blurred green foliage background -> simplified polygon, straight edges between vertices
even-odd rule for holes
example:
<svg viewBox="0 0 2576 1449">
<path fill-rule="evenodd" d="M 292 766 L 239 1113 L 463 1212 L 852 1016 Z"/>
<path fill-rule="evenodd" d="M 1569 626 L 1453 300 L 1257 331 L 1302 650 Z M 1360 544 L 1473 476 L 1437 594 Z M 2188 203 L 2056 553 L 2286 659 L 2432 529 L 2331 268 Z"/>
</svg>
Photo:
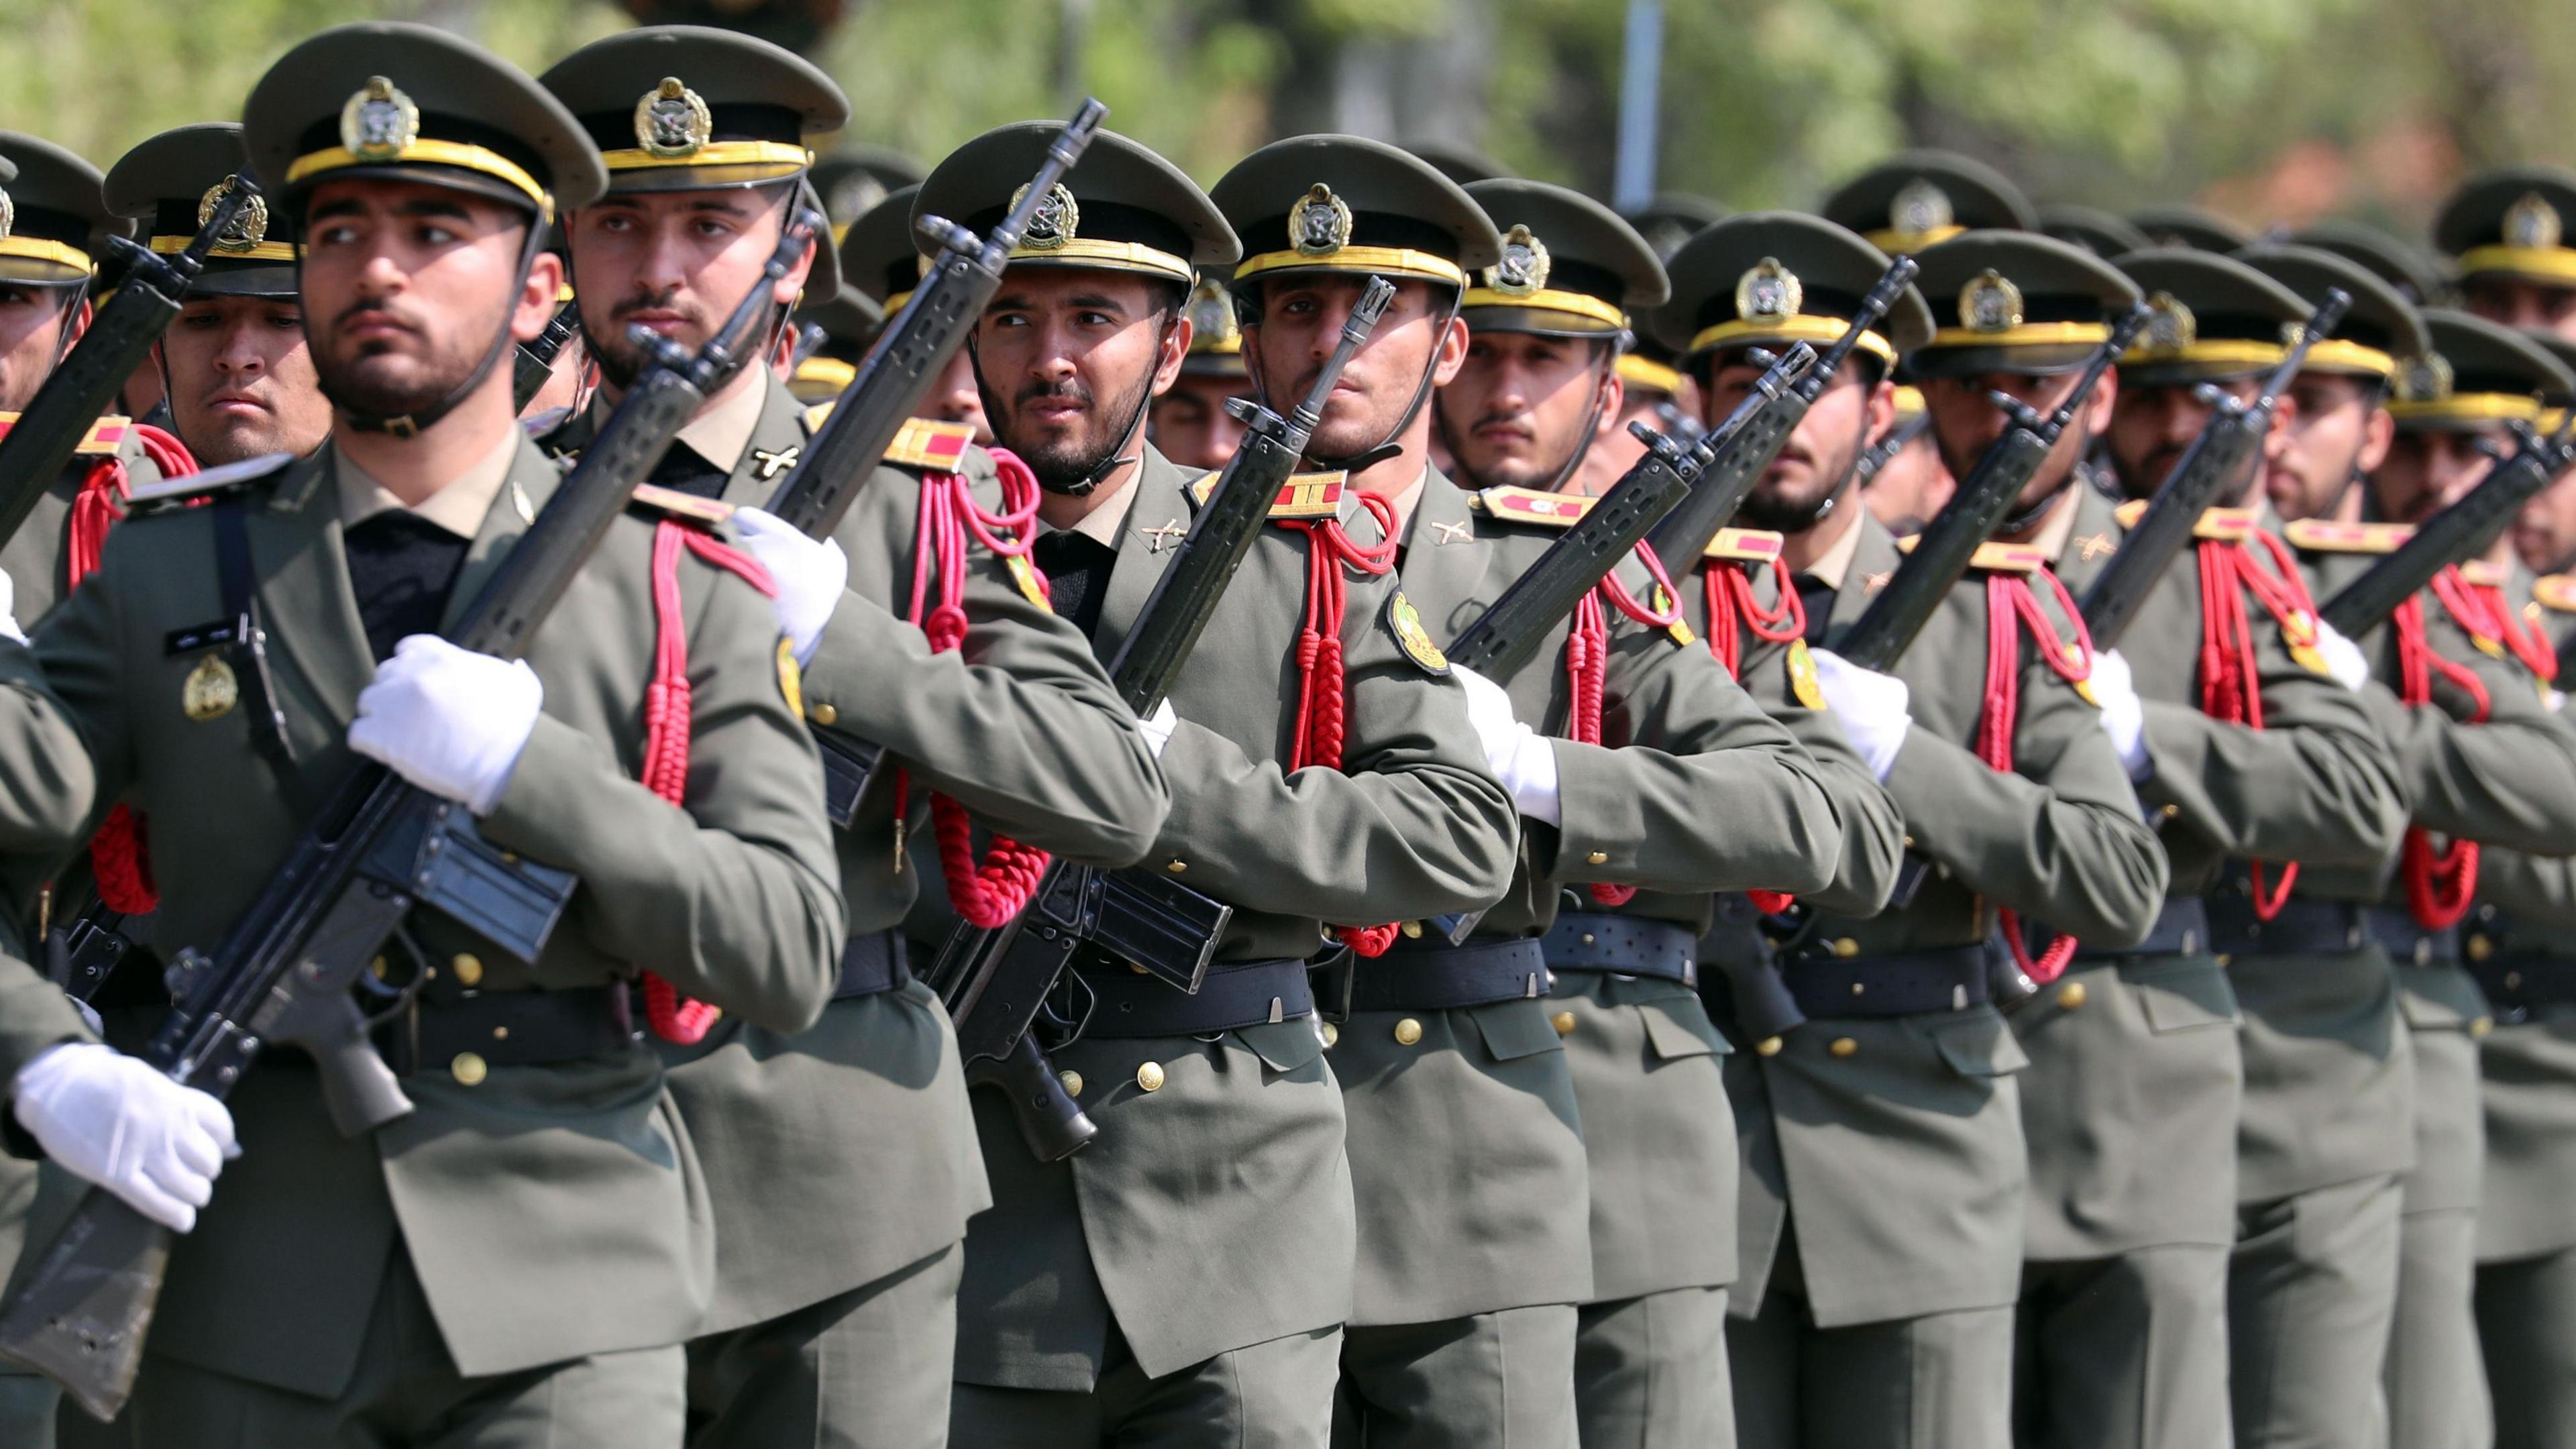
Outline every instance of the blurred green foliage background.
<svg viewBox="0 0 2576 1449">
<path fill-rule="evenodd" d="M 2000 165 L 2036 197 L 2125 208 L 2151 201 L 2196 200 L 2253 225 L 2347 212 L 2414 231 L 2461 172 L 2505 160 L 2568 160 L 2576 130 L 2576 5 L 2564 0 L 1666 0 L 1659 183 L 1744 207 L 1810 204 L 1834 182 L 1903 145 L 1954 146 Z M 857 108 L 849 138 L 889 144 L 927 162 L 989 124 L 1061 111 L 1084 88 L 1113 106 L 1111 125 L 1163 151 L 1205 181 L 1271 137 L 1327 128 L 1469 146 L 1524 174 L 1609 191 L 1623 11 L 1621 0 L 628 0 L 205 0 L 179 7 L 128 0 L 0 0 L 16 63 L 0 71 L 0 124 L 61 140 L 104 164 L 160 127 L 237 115 L 240 96 L 276 54 L 308 31 L 365 13 L 442 24 L 533 69 L 634 17 L 721 20 L 795 42 L 844 82 Z"/>
</svg>

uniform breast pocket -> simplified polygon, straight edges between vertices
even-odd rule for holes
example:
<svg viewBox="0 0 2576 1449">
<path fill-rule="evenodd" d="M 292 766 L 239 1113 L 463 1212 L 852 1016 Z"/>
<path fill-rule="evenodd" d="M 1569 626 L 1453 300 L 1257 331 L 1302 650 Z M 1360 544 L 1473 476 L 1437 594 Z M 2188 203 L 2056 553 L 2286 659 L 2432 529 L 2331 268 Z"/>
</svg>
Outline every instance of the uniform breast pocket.
<svg viewBox="0 0 2576 1449">
<path fill-rule="evenodd" d="M 1690 1057 L 1728 1054 L 1731 1050 L 1693 998 L 1644 1002 L 1640 1006 L 1649 1046 L 1658 1060 L 1669 1061 Z"/>
<path fill-rule="evenodd" d="M 1999 1013 L 1987 1008 L 1924 1028 L 1941 1058 L 1956 1074 L 1969 1079 L 1993 1079 L 2017 1073 L 2029 1067 L 2031 1061 Z"/>
<path fill-rule="evenodd" d="M 1290 1021 L 1257 1024 L 1237 1029 L 1234 1035 L 1257 1056 L 1269 1071 L 1282 1075 L 1292 1075 L 1311 1068 L 1323 1055 L 1325 1048 L 1316 1024 L 1310 1017 Z"/>
<path fill-rule="evenodd" d="M 2126 974 L 2150 1031 L 2160 1034 L 2220 1028 L 2235 1029 L 2242 1023 L 2235 995 L 2222 967 L 2207 959 L 2134 970 Z"/>
<path fill-rule="evenodd" d="M 1548 1017 L 1544 1000 L 1515 1000 L 1467 1009 L 1494 1061 L 1509 1061 L 1546 1052 L 1563 1052 L 1563 1041 Z"/>
</svg>

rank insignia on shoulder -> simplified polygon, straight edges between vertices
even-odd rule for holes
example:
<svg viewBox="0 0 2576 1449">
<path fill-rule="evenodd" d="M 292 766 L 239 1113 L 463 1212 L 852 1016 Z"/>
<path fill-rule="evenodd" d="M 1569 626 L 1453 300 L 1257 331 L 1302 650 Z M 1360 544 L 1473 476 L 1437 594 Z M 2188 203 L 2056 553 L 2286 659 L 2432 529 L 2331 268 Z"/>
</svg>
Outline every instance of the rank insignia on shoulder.
<svg viewBox="0 0 2576 1449">
<path fill-rule="evenodd" d="M 1346 471 L 1336 470 L 1293 475 L 1283 484 L 1267 515 L 1271 520 L 1300 520 L 1338 517 L 1346 491 Z M 1187 488 L 1194 505 L 1204 505 L 1221 475 L 1212 471 L 1191 482 Z"/>
<path fill-rule="evenodd" d="M 2149 499 L 2131 499 L 2119 503 L 2114 509 L 2114 517 L 2124 529 L 2133 529 L 2144 515 L 2149 505 Z"/>
<path fill-rule="evenodd" d="M 805 717 L 801 689 L 801 671 L 795 658 L 792 640 L 782 635 L 778 642 L 776 653 L 777 674 L 783 698 L 791 713 L 800 720 Z"/>
<path fill-rule="evenodd" d="M 2477 586 L 2502 588 L 2509 582 L 2510 570 L 2487 559 L 2471 559 L 2462 561 L 2458 566 L 2463 579 L 2469 583 Z"/>
<path fill-rule="evenodd" d="M 1780 558 L 1784 539 L 1780 533 L 1766 530 L 1730 527 L 1719 529 L 1704 552 L 1704 558 L 1753 563 L 1768 563 Z"/>
<path fill-rule="evenodd" d="M 1022 594 L 1034 605 L 1043 611 L 1052 612 L 1051 599 L 1044 581 L 1025 554 L 1004 555 L 1005 568 Z"/>
<path fill-rule="evenodd" d="M 2532 588 L 2533 600 L 2544 608 L 2560 612 L 2576 613 L 2576 574 L 2555 574 L 2535 579 Z"/>
<path fill-rule="evenodd" d="M 1449 660 L 1424 629 L 1418 611 L 1400 589 L 1391 593 L 1386 610 L 1388 624 L 1408 657 L 1428 673 L 1444 676 L 1450 672 Z"/>
<path fill-rule="evenodd" d="M 1472 496 L 1471 503 L 1496 518 L 1554 528 L 1569 528 L 1587 513 L 1595 500 L 1585 496 L 1550 493 L 1509 486 L 1481 490 Z"/>
<path fill-rule="evenodd" d="M 1822 711 L 1828 707 L 1820 685 L 1812 652 L 1804 639 L 1792 639 L 1787 647 L 1785 664 L 1787 676 L 1794 697 L 1806 708 L 1812 711 Z"/>
<path fill-rule="evenodd" d="M 2412 525 L 2379 522 L 2351 523 L 2314 519 L 2304 519 L 2286 523 L 2282 536 L 2294 548 L 2304 552 L 2383 554 L 2392 552 L 2412 536 Z"/>
<path fill-rule="evenodd" d="M 710 527 L 728 521 L 734 511 L 731 506 L 714 499 L 649 484 L 638 484 L 633 491 L 631 503 L 648 510 Z"/>
<path fill-rule="evenodd" d="M 117 415 L 105 415 L 96 420 L 74 451 L 76 456 L 89 457 L 113 456 L 118 453 L 131 433 L 133 424 L 130 418 Z M 4 436 L 20 415 L 13 412 L 0 413 L 0 436 Z"/>
<path fill-rule="evenodd" d="M 206 499 L 281 472 L 295 460 L 294 455 L 280 452 L 207 469 L 194 473 L 137 484 L 131 488 L 126 501 L 130 512 L 157 512 Z"/>
<path fill-rule="evenodd" d="M 2226 541 L 2241 541 L 2251 536 L 2256 526 L 2256 513 L 2253 509 L 2213 506 L 2204 510 L 2195 524 L 2194 538 Z M 2149 500 L 2131 499 L 2120 504 L 2114 509 L 2115 517 L 2124 529 L 2134 529 L 2149 507 Z M 2095 557 L 2096 539 L 2100 539 L 2100 550 L 2104 553 L 2116 551 L 2117 542 L 2097 537 L 2078 540 L 2083 546 L 2085 559 Z"/>
<path fill-rule="evenodd" d="M 885 462 L 936 472 L 958 472 L 974 439 L 974 428 L 968 424 L 909 418 L 902 424 L 884 456 Z"/>
<path fill-rule="evenodd" d="M 2048 560 L 2040 549 L 2028 545 L 1988 542 L 1979 545 L 1972 557 L 1969 566 L 1972 570 L 1991 573 L 2035 573 L 2045 566 Z M 1897 540 L 1898 550 L 1910 554 L 1919 542 L 1919 534 Z"/>
</svg>

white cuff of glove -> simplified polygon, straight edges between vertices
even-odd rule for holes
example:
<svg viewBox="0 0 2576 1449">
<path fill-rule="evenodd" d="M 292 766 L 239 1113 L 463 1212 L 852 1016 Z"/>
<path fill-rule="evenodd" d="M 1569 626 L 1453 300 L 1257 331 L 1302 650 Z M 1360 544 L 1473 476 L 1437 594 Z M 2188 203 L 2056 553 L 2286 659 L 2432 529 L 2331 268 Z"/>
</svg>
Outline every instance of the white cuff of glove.
<svg viewBox="0 0 2576 1449">
<path fill-rule="evenodd" d="M 0 635 L 24 645 L 29 641 L 14 615 L 14 580 L 4 571 L 0 571 Z"/>
<path fill-rule="evenodd" d="M 1864 669 L 1827 650 L 1813 650 L 1819 690 L 1858 753 L 1880 783 L 1885 782 L 1911 728 L 1909 686 L 1895 676 Z"/>
<path fill-rule="evenodd" d="M 225 1160 L 240 1154 L 225 1105 L 207 1093 L 175 1083 L 146 1063 L 101 1044 L 73 1042 L 46 1049 L 19 1071 L 14 1083 L 16 1117 L 56 1163 L 75 1176 L 102 1187 L 150 1219 L 179 1232 L 190 1231 Z"/>
<path fill-rule="evenodd" d="M 1167 698 L 1160 702 L 1151 714 L 1140 721 L 1140 729 L 1147 740 L 1152 754 L 1158 761 L 1168 746 L 1179 721 L 1175 710 Z"/>
<path fill-rule="evenodd" d="M 2124 657 L 2116 650 L 2095 653 L 2089 685 L 2099 705 L 2101 723 L 2132 782 L 2143 780 L 2152 770 L 2144 736 L 2143 705 L 2134 688 L 2132 672 Z"/>
<path fill-rule="evenodd" d="M 2316 647 L 2327 663 L 2330 676 L 2349 690 L 2359 693 L 2368 682 L 2370 675 L 2368 660 L 2358 644 L 2318 618 Z"/>
<path fill-rule="evenodd" d="M 347 741 L 353 751 L 384 764 L 415 786 L 446 799 L 466 804 L 479 817 L 495 809 L 535 726 L 543 704 L 543 686 L 529 665 L 467 650 L 435 635 L 413 635 L 399 641 L 395 654 L 378 667 L 374 682 L 360 693 Z"/>
<path fill-rule="evenodd" d="M 848 576 L 848 558 L 836 541 L 815 539 L 763 509 L 745 507 L 734 510 L 731 521 L 746 547 L 771 575 L 777 591 L 772 600 L 775 617 L 800 666 L 809 664 L 845 590 Z"/>
<path fill-rule="evenodd" d="M 1498 685 L 1464 665 L 1452 667 L 1467 692 L 1470 722 L 1475 726 L 1490 770 L 1511 794 L 1520 815 L 1555 825 L 1562 825 L 1557 764 L 1552 743 L 1516 717 L 1506 692 Z"/>
</svg>

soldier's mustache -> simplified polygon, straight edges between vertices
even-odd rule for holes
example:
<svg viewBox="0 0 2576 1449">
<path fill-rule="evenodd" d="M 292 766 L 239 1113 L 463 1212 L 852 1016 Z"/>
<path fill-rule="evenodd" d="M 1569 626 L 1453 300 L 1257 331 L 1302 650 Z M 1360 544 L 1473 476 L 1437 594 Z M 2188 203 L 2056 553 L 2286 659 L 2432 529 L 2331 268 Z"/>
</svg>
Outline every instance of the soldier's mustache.
<svg viewBox="0 0 2576 1449">
<path fill-rule="evenodd" d="M 1039 384 L 1023 388 L 1015 398 L 1015 402 L 1023 405 L 1040 401 L 1061 400 L 1078 403 L 1086 407 L 1093 405 L 1094 397 L 1090 390 L 1077 381 L 1067 380 L 1060 383 Z"/>
</svg>

